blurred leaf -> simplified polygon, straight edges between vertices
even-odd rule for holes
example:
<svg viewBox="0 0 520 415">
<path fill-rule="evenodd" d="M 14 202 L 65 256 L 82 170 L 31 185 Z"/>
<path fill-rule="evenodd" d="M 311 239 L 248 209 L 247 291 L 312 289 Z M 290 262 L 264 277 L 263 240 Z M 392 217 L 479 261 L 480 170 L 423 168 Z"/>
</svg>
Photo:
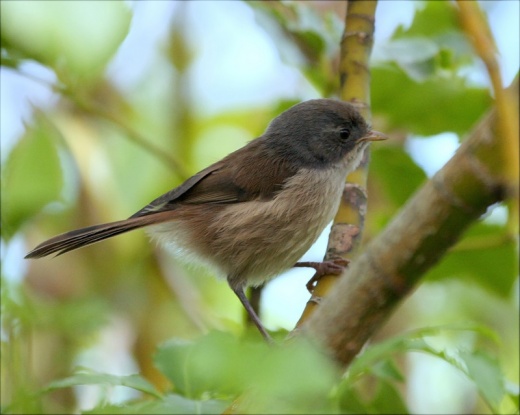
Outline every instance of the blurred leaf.
<svg viewBox="0 0 520 415">
<path fill-rule="evenodd" d="M 412 24 L 407 28 L 399 27 L 391 38 L 394 40 L 399 40 L 419 38 L 427 38 L 437 44 L 440 51 L 451 51 L 452 55 L 450 61 L 453 69 L 462 65 L 470 63 L 474 60 L 473 48 L 460 28 L 456 10 L 453 4 L 448 2 L 430 1 L 422 1 L 415 15 Z"/>
<path fill-rule="evenodd" d="M 72 300 L 52 303 L 35 303 L 37 314 L 32 323 L 36 326 L 47 330 L 54 329 L 74 340 L 80 341 L 98 330 L 107 323 L 107 316 L 109 312 L 107 304 L 101 298 L 87 298 L 76 298 Z"/>
<path fill-rule="evenodd" d="M 381 361 L 391 358 L 397 353 L 402 353 L 412 351 L 424 352 L 441 358 L 451 364 L 453 364 L 453 360 L 446 357 L 442 352 L 438 352 L 427 343 L 424 338 L 438 335 L 447 330 L 454 331 L 470 331 L 491 339 L 497 341 L 497 337 L 495 333 L 486 327 L 476 324 L 466 323 L 460 324 L 449 324 L 440 326 L 428 327 L 410 331 L 399 336 L 394 337 L 370 346 L 360 355 L 356 358 L 350 366 L 347 372 L 347 381 L 352 382 L 362 375 L 371 372 L 374 365 Z"/>
<path fill-rule="evenodd" d="M 321 59 L 321 55 L 325 49 L 326 36 L 324 36 L 324 23 L 311 7 L 303 6 L 297 3 L 290 3 L 274 2 L 268 3 L 260 1 L 252 1 L 248 3 L 256 13 L 259 23 L 264 25 L 268 30 L 273 30 L 275 23 L 277 32 L 279 31 L 296 46 L 304 58 L 309 62 L 316 62 Z"/>
<path fill-rule="evenodd" d="M 207 396 L 207 393 L 229 396 L 245 394 L 243 411 L 263 414 L 271 408 L 276 408 L 277 412 L 285 413 L 306 411 L 310 413 L 318 412 L 331 405 L 329 395 L 336 379 L 336 371 L 330 361 L 307 343 L 300 339 L 280 347 L 269 347 L 263 342 L 239 341 L 230 335 L 218 332 L 213 332 L 193 342 L 171 341 L 161 347 L 155 357 L 156 366 L 174 383 L 174 388 L 187 397 L 196 397 Z"/>
<path fill-rule="evenodd" d="M 466 81 L 460 78 L 449 78 L 435 77 L 421 83 L 415 82 L 393 63 L 382 67 L 372 68 L 372 105 L 377 114 L 385 116 L 391 128 L 401 129 L 407 129 L 416 134 L 425 136 L 438 134 L 442 132 L 451 131 L 461 134 L 466 133 L 490 106 L 491 100 L 488 89 L 469 86 Z"/>
<path fill-rule="evenodd" d="M 520 401 L 519 399 L 520 397 L 520 387 L 518 384 L 514 384 L 506 379 L 505 382 L 505 386 L 507 395 L 510 399 L 515 409 L 510 411 L 512 413 L 518 413 Z"/>
<path fill-rule="evenodd" d="M 338 401 L 340 413 L 345 414 L 365 414 L 369 413 L 366 403 L 361 400 L 358 394 L 356 389 L 350 384 L 346 382 L 342 382 L 339 386 L 336 394 Z"/>
<path fill-rule="evenodd" d="M 323 352 L 303 339 L 297 338 L 279 347 L 270 347 L 267 354 L 256 359 L 254 366 L 247 373 L 252 376 L 248 378 L 249 387 L 246 391 L 244 400 L 251 403 L 244 405 L 245 413 L 264 413 L 273 412 L 273 407 L 276 413 L 331 413 L 333 409 L 333 403 L 329 396 L 339 377 L 337 370 L 333 363 Z"/>
<path fill-rule="evenodd" d="M 409 412 L 407 407 L 402 397 L 396 388 L 389 381 L 379 380 L 376 394 L 370 403 L 370 413 L 375 414 L 408 414 Z"/>
<path fill-rule="evenodd" d="M 497 360 L 479 351 L 475 352 L 471 352 L 466 350 L 462 350 L 457 354 L 463 361 L 467 368 L 466 374 L 476 385 L 480 393 L 488 403 L 492 409 L 496 410 L 506 394 L 504 382 L 504 377 Z"/>
<path fill-rule="evenodd" d="M 362 399 L 358 390 L 362 388 L 355 387 L 351 382 L 342 382 L 338 388 L 337 397 L 341 413 L 354 414 L 405 414 L 409 413 L 406 405 L 400 394 L 391 381 L 392 376 L 387 376 L 388 371 L 382 376 L 377 375 L 377 385 L 376 390 L 371 399 Z M 394 367 L 389 371 L 395 373 L 397 370 L 394 363 L 387 359 L 388 364 L 387 368 Z M 372 382 L 370 389 L 373 389 Z"/>
<path fill-rule="evenodd" d="M 404 382 L 405 378 L 398 368 L 394 361 L 390 359 L 388 359 L 375 363 L 371 369 L 371 372 L 379 378 L 382 379 L 397 381 Z"/>
<path fill-rule="evenodd" d="M 432 37 L 443 34 L 450 31 L 457 30 L 459 26 L 457 19 L 456 11 L 451 3 L 434 1 L 424 1 L 419 4 L 414 16 L 412 24 L 407 28 L 400 26 L 394 34 L 394 38 L 401 38 L 407 36 L 427 36 Z"/>
<path fill-rule="evenodd" d="M 484 288 L 498 295 L 505 297 L 509 296 L 518 276 L 518 257 L 517 244 L 512 238 L 508 237 L 506 229 L 501 226 L 478 222 L 469 228 L 460 242 L 443 258 L 441 262 L 427 273 L 426 280 L 435 281 L 451 278 L 459 278 L 476 282 Z"/>
<path fill-rule="evenodd" d="M 389 42 L 379 49 L 378 59 L 385 61 L 392 61 L 398 64 L 410 78 L 418 82 L 423 81 L 436 74 L 438 62 L 440 65 L 440 58 L 437 62 L 437 56 L 440 55 L 440 50 L 437 44 L 429 38 L 411 38 L 395 40 Z"/>
<path fill-rule="evenodd" d="M 3 330 L 7 330 L 7 328 L 22 327 L 27 327 L 33 322 L 37 315 L 34 303 L 30 301 L 26 293 L 25 287 L 7 280 L 2 273 L 0 282 L 1 282 L 0 298 L 1 298 L 0 304 L 2 327 Z"/>
<path fill-rule="evenodd" d="M 63 183 L 62 173 L 56 144 L 61 140 L 61 134 L 42 112 L 36 112 L 34 124 L 27 128 L 25 135 L 19 140 L 9 155 L 2 172 L 2 236 L 8 239 L 16 233 L 22 224 L 36 214 L 47 204 L 59 198 Z"/>
<path fill-rule="evenodd" d="M 1 24 L 2 40 L 7 40 L 11 48 L 45 65 L 51 66 L 61 78 L 69 79 L 73 76 L 83 78 L 94 78 L 100 74 L 127 34 L 130 26 L 131 12 L 123 1 L 92 2 L 36 2 L 14 1 L 12 2 L 1 2 Z"/>
<path fill-rule="evenodd" d="M 413 160 L 410 156 L 403 148 L 396 146 L 376 146 L 371 149 L 371 154 L 372 162 L 370 166 L 370 173 L 375 175 L 376 179 L 381 182 L 381 187 L 384 191 L 386 196 L 395 204 L 395 208 L 402 206 L 427 178 L 424 172 Z"/>
<path fill-rule="evenodd" d="M 384 43 L 377 44 L 372 58 L 375 66 L 382 66 L 386 63 L 394 63 L 412 80 L 416 82 L 423 82 L 430 78 L 438 77 L 447 80 L 459 77 L 462 69 L 466 69 L 471 66 L 475 67 L 476 61 L 473 49 L 467 40 L 465 34 L 460 30 L 455 9 L 449 2 L 424 1 L 416 4 L 419 5 L 412 24 L 407 29 L 400 25 L 391 38 Z"/>
<path fill-rule="evenodd" d="M 230 334 L 219 332 L 211 332 L 210 334 L 199 339 L 195 342 L 174 339 L 159 347 L 154 359 L 156 365 L 166 377 L 172 381 L 175 389 L 185 396 L 191 398 L 198 398 L 209 392 L 232 395 L 240 392 L 246 379 L 244 370 L 251 352 L 244 347 L 240 348 L 238 341 Z"/>
<path fill-rule="evenodd" d="M 497 335 L 486 327 L 469 323 L 467 324 L 453 324 L 441 326 L 421 328 L 370 346 L 359 356 L 352 363 L 338 389 L 340 393 L 340 404 L 342 409 L 363 407 L 368 408 L 367 413 L 408 413 L 406 406 L 401 396 L 390 381 L 394 378 L 398 381 L 401 375 L 392 368 L 392 364 L 387 364 L 397 353 L 416 352 L 421 352 L 429 354 L 441 359 L 465 374 L 475 383 L 480 393 L 493 409 L 506 397 L 504 378 L 497 361 L 479 351 L 460 351 L 454 354 L 442 350 L 438 350 L 428 344 L 424 338 L 440 335 L 444 330 L 471 331 L 496 341 Z M 369 373 L 376 375 L 379 381 L 379 387 L 373 400 L 368 403 L 363 403 L 357 395 L 355 385 L 360 378 Z M 493 387 L 488 386 L 494 381 Z"/>
<path fill-rule="evenodd" d="M 221 414 L 228 407 L 230 403 L 226 401 L 210 400 L 202 400 L 198 401 L 188 399 L 178 395 L 170 394 L 158 400 L 134 402 L 123 405 L 108 405 L 100 406 L 91 410 L 81 412 L 85 414 Z"/>
<path fill-rule="evenodd" d="M 82 372 L 74 374 L 73 376 L 51 382 L 44 391 L 48 392 L 59 389 L 82 385 L 94 385 L 117 386 L 124 386 L 149 394 L 158 398 L 162 396 L 159 391 L 156 390 L 154 386 L 140 375 L 119 376 L 95 372 L 88 369 L 82 369 Z"/>
<path fill-rule="evenodd" d="M 337 91 L 339 84 L 335 59 L 339 50 L 339 42 L 341 38 L 343 27 L 338 17 L 331 13 L 324 18 L 320 16 L 314 8 L 297 2 L 275 2 L 251 1 L 247 3 L 255 12 L 258 23 L 265 28 L 276 41 L 275 45 L 278 49 L 283 60 L 297 67 L 320 92 L 324 96 L 328 96 Z"/>
</svg>

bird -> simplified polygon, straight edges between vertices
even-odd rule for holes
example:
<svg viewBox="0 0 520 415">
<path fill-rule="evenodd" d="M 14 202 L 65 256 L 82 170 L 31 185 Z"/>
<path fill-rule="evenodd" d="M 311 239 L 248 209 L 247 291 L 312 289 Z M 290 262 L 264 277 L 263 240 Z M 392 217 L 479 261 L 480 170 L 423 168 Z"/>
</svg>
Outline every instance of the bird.
<svg viewBox="0 0 520 415">
<path fill-rule="evenodd" d="M 225 278 L 264 338 L 270 342 L 271 338 L 244 292 L 247 287 L 260 285 L 294 266 L 311 266 L 324 270 L 337 271 L 338 265 L 329 262 L 330 267 L 315 267 L 326 263 L 306 263 L 298 262 L 333 218 L 339 206 L 347 174 L 358 166 L 369 143 L 386 139 L 385 134 L 372 130 L 353 104 L 339 100 L 322 98 L 304 101 L 289 108 L 271 121 L 262 135 L 192 176 L 177 187 L 160 196 L 126 219 L 73 230 L 44 241 L 28 253 L 24 258 L 38 258 L 53 254 L 59 255 L 144 226 L 150 236 L 189 261 L 205 264 Z"/>
</svg>

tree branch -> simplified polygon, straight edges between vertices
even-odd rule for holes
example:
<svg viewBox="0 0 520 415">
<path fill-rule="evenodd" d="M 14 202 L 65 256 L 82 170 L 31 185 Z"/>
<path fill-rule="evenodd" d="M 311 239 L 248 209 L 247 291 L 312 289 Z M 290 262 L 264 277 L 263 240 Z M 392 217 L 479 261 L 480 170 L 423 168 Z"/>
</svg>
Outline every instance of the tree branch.
<svg viewBox="0 0 520 415">
<path fill-rule="evenodd" d="M 348 2 L 345 21 L 345 27 L 341 42 L 340 59 L 340 76 L 341 98 L 356 105 L 366 120 L 370 121 L 370 74 L 368 64 L 373 42 L 375 19 L 375 13 L 377 1 L 353 0 Z M 369 153 L 366 148 L 363 160 L 358 168 L 348 176 L 341 203 L 332 226 L 329 238 L 325 260 L 329 260 L 338 257 L 345 258 L 353 252 L 359 245 L 365 218 L 367 198 L 366 188 Z M 338 275 L 324 275 L 319 280 L 296 326 L 296 331 L 306 321 L 319 305 L 320 301 L 331 289 L 336 283 Z"/>
<path fill-rule="evenodd" d="M 493 109 L 478 125 L 447 164 L 413 196 L 384 231 L 369 244 L 365 250 L 341 277 L 330 295 L 322 303 L 317 312 L 313 314 L 302 328 L 306 334 L 324 344 L 335 358 L 345 366 L 349 364 L 372 334 L 381 326 L 396 306 L 415 286 L 427 270 L 432 267 L 457 240 L 468 226 L 476 221 L 492 204 L 502 201 L 507 196 L 510 185 L 503 174 L 503 154 L 500 150 L 505 138 L 499 134 L 496 109 Z M 518 81 L 511 87 L 518 91 Z M 518 92 L 515 104 L 518 109 Z"/>
<path fill-rule="evenodd" d="M 487 21 L 477 2 L 467 2 L 458 0 L 457 3 L 461 25 L 468 38 L 472 42 L 474 49 L 485 65 L 490 79 L 494 94 L 498 121 L 497 128 L 503 139 L 500 151 L 503 153 L 504 168 L 502 173 L 510 184 L 510 192 L 518 194 L 519 180 L 519 131 L 518 120 L 515 116 L 514 99 L 512 92 L 503 88 L 499 64 L 496 57 L 497 49 Z M 518 233 L 518 207 L 517 198 L 510 198 L 508 222 L 510 231 L 514 234 Z"/>
</svg>

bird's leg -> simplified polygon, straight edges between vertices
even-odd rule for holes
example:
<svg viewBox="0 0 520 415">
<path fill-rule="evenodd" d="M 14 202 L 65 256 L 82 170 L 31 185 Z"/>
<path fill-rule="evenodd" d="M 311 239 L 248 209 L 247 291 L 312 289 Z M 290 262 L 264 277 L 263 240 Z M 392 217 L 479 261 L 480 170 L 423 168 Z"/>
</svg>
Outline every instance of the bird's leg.
<svg viewBox="0 0 520 415">
<path fill-rule="evenodd" d="M 293 267 L 305 267 L 314 268 L 316 271 L 315 275 L 307 282 L 306 287 L 311 294 L 316 284 L 323 275 L 340 275 L 344 270 L 350 261 L 346 259 L 342 258 L 334 258 L 334 259 L 321 262 L 297 262 Z"/>
<path fill-rule="evenodd" d="M 273 341 L 254 310 L 245 294 L 242 286 L 238 287 L 235 287 L 230 284 L 230 286 L 239 299 L 246 310 L 251 319 L 258 329 L 264 338 L 268 343 L 272 343 Z"/>
</svg>

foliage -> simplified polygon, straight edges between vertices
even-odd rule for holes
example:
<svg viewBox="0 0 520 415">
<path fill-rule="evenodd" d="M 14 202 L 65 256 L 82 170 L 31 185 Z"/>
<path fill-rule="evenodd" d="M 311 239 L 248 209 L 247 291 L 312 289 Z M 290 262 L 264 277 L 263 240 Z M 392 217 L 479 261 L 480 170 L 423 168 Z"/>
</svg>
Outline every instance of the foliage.
<svg viewBox="0 0 520 415">
<path fill-rule="evenodd" d="M 120 2 L 43 3 L 1 2 L 2 71 L 21 75 L 36 88 L 38 73 L 52 74 L 50 81 L 42 81 L 50 99 L 32 105 L 12 149 L 2 155 L 2 413 L 220 413 L 224 411 L 264 413 L 413 413 L 409 355 L 427 354 L 455 369 L 472 382 L 478 401 L 469 401 L 465 411 L 501 413 L 518 412 L 518 294 L 518 242 L 501 216 L 501 206 L 495 207 L 458 242 L 383 330 L 343 374 L 315 345 L 299 338 L 271 348 L 261 343 L 254 332 L 242 334 L 240 306 L 226 286 L 203 270 L 187 268 L 166 255 L 138 233 L 57 258 L 22 264 L 21 256 L 38 241 L 70 229 L 126 217 L 191 174 L 262 133 L 271 118 L 296 101 L 306 98 L 309 90 L 331 97 L 338 88 L 337 65 L 344 10 L 328 9 L 314 2 L 255 2 L 237 5 L 256 19 L 259 31 L 270 41 L 284 63 L 305 76 L 306 90 L 252 107 L 205 112 L 195 100 L 194 69 L 200 52 L 187 25 L 180 25 L 191 7 L 176 2 L 175 15 L 143 74 L 133 84 L 125 85 L 111 65 L 123 51 L 137 24 L 139 10 Z M 478 67 L 478 61 L 459 26 L 452 3 L 429 1 L 416 8 L 412 25 L 397 28 L 389 41 L 375 47 L 372 69 L 372 103 L 374 126 L 394 139 L 372 151 L 366 238 L 376 235 L 428 176 L 406 149 L 406 138 L 420 135 L 424 141 L 439 133 L 455 132 L 461 140 L 493 104 L 489 87 L 475 84 L 466 74 Z M 129 355 L 134 367 L 121 377 L 112 369 L 122 355 Z M 91 385 L 103 390 L 101 397 L 85 401 L 81 385 Z M 113 351 L 108 357 L 86 358 L 106 336 L 104 347 Z M 141 60 L 147 46 L 136 43 L 130 55 Z M 41 69 L 31 74 L 31 64 Z"/>
</svg>

